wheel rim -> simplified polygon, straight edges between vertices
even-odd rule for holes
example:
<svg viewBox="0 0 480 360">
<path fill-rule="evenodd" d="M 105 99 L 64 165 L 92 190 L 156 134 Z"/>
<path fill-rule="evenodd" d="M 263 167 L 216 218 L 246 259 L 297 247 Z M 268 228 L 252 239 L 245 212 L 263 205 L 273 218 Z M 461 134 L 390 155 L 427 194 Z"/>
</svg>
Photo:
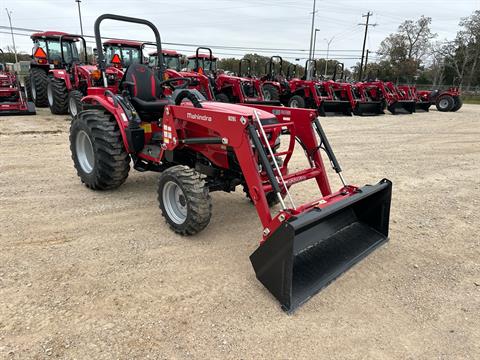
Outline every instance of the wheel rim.
<svg viewBox="0 0 480 360">
<path fill-rule="evenodd" d="M 294 108 L 298 108 L 299 106 L 298 101 L 295 99 L 293 99 L 290 103 L 290 107 Z"/>
<path fill-rule="evenodd" d="M 264 96 L 264 100 L 269 101 L 271 100 L 271 95 L 269 91 L 264 90 L 263 93 Z"/>
<path fill-rule="evenodd" d="M 179 225 L 183 224 L 186 220 L 188 212 L 187 203 L 186 198 L 180 186 L 176 183 L 172 181 L 168 181 L 163 187 L 162 196 L 164 207 L 167 214 L 170 219 L 175 223 Z"/>
<path fill-rule="evenodd" d="M 31 81 L 30 82 L 32 98 L 34 100 L 36 100 L 36 89 L 34 77 L 31 77 Z"/>
<path fill-rule="evenodd" d="M 48 83 L 47 88 L 47 95 L 48 101 L 50 106 L 53 106 L 53 93 L 51 83 Z"/>
<path fill-rule="evenodd" d="M 445 98 L 443 99 L 441 99 L 439 103 L 439 105 L 442 109 L 447 108 L 449 103 L 447 99 Z"/>
<path fill-rule="evenodd" d="M 82 130 L 77 133 L 76 142 L 76 149 L 77 159 L 82 170 L 86 173 L 91 173 L 94 167 L 95 157 L 92 143 L 89 136 L 85 131 Z"/>
<path fill-rule="evenodd" d="M 78 112 L 77 105 L 77 104 L 74 98 L 72 96 L 69 101 L 70 114 L 73 116 L 76 116 Z"/>
</svg>

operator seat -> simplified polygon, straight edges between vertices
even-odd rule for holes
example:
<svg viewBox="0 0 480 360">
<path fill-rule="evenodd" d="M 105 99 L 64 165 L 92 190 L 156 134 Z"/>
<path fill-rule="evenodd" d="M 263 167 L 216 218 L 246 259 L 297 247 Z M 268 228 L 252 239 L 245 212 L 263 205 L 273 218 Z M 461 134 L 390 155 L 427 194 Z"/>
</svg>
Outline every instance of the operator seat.
<svg viewBox="0 0 480 360">
<path fill-rule="evenodd" d="M 123 89 L 126 84 L 131 96 L 131 102 L 141 118 L 157 119 L 163 115 L 163 112 L 166 105 L 171 104 L 171 100 L 165 97 L 164 97 L 157 72 L 148 66 L 143 64 L 133 64 L 128 67 L 119 87 Z"/>
</svg>

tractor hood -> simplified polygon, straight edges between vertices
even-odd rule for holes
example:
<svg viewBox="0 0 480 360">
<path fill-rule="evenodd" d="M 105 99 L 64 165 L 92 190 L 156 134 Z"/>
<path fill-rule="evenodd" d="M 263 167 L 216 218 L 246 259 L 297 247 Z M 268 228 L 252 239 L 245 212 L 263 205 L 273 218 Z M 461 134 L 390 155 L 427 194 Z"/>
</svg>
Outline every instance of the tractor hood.
<svg viewBox="0 0 480 360">
<path fill-rule="evenodd" d="M 246 106 L 228 103 L 206 101 L 202 103 L 203 108 L 207 110 L 217 111 L 239 116 L 249 117 L 250 116 L 254 116 L 254 110 L 256 110 L 261 120 L 267 119 L 271 119 L 275 117 L 274 115 L 266 111 Z"/>
</svg>

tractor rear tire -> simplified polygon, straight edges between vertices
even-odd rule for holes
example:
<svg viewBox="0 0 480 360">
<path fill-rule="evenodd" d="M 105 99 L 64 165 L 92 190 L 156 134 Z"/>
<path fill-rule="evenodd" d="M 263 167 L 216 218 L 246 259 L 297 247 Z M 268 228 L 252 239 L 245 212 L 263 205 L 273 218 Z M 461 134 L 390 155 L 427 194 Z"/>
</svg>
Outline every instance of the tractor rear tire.
<svg viewBox="0 0 480 360">
<path fill-rule="evenodd" d="M 47 96 L 50 109 L 52 114 L 63 115 L 68 113 L 68 90 L 65 81 L 56 78 L 50 77 L 48 82 L 47 89 Z"/>
<path fill-rule="evenodd" d="M 438 111 L 443 112 L 449 112 L 453 110 L 455 103 L 455 101 L 453 97 L 449 95 L 442 95 L 444 96 L 439 96 L 436 101 L 436 106 Z"/>
<path fill-rule="evenodd" d="M 454 98 L 455 103 L 454 106 L 451 111 L 454 112 L 458 111 L 463 105 L 463 102 L 459 95 L 458 96 Z"/>
<path fill-rule="evenodd" d="M 76 117 L 82 109 L 83 106 L 81 100 L 83 97 L 83 93 L 78 90 L 73 90 L 69 92 L 68 97 L 68 111 L 72 118 L 72 119 Z"/>
<path fill-rule="evenodd" d="M 229 96 L 223 93 L 220 93 L 215 96 L 217 102 L 228 103 L 230 103 L 231 102 Z"/>
<path fill-rule="evenodd" d="M 297 108 L 305 108 L 306 106 L 306 104 L 305 99 L 301 96 L 299 95 L 295 95 L 291 97 L 288 103 L 288 107 Z"/>
<path fill-rule="evenodd" d="M 279 93 L 278 88 L 273 85 L 269 84 L 266 84 L 262 86 L 262 90 L 263 96 L 265 101 L 276 101 L 280 100 L 280 96 Z"/>
<path fill-rule="evenodd" d="M 29 77 L 28 75 L 24 77 L 24 87 L 26 96 L 29 101 L 32 101 L 32 95 L 31 86 L 30 75 Z"/>
<path fill-rule="evenodd" d="M 110 114 L 100 110 L 86 110 L 81 112 L 73 119 L 70 129 L 70 147 L 75 169 L 82 182 L 89 188 L 95 190 L 107 190 L 116 188 L 123 184 L 128 176 L 130 165 L 130 157 L 125 149 L 121 133 L 115 118 Z"/>
<path fill-rule="evenodd" d="M 209 189 L 203 177 L 193 169 L 189 167 L 181 165 L 177 165 L 169 168 L 160 174 L 158 189 L 158 200 L 162 215 L 172 230 L 181 235 L 193 235 L 203 230 L 209 224 L 212 212 L 212 204 Z"/>
<path fill-rule="evenodd" d="M 36 106 L 37 107 L 49 107 L 47 95 L 48 76 L 46 71 L 42 69 L 38 68 L 30 68 L 30 87 L 31 91 L 32 99 Z"/>
</svg>

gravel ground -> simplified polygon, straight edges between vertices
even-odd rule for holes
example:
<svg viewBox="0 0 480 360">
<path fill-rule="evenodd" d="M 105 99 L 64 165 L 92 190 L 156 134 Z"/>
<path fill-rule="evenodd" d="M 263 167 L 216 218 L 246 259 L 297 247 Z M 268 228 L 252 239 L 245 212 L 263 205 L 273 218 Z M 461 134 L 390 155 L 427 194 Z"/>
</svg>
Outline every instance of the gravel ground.
<svg viewBox="0 0 480 360">
<path fill-rule="evenodd" d="M 256 279 L 248 258 L 258 245 L 261 229 L 256 213 L 240 190 L 233 194 L 213 193 L 213 219 L 206 230 L 194 238 L 185 238 L 174 235 L 165 224 L 158 209 L 156 197 L 157 174 L 132 171 L 126 183 L 116 191 L 94 192 L 83 187 L 76 175 L 70 158 L 67 117 L 50 115 L 48 110 L 40 109 L 36 117 L 0 117 L 0 359 L 56 358 L 69 359 L 151 358 L 252 359 L 272 358 L 325 359 L 478 359 L 480 352 L 480 127 L 480 106 L 466 105 L 457 113 L 419 113 L 409 116 L 324 118 L 323 124 L 349 181 L 355 184 L 375 183 L 383 177 L 391 179 L 394 185 L 389 243 L 372 254 L 289 316 L 282 312 L 275 300 Z M 294 193 L 298 199 L 309 199 L 317 192 L 312 184 L 298 186 Z M 332 175 L 333 188 L 340 187 L 337 179 Z M 294 166 L 301 164 L 301 158 L 296 156 Z"/>
</svg>

